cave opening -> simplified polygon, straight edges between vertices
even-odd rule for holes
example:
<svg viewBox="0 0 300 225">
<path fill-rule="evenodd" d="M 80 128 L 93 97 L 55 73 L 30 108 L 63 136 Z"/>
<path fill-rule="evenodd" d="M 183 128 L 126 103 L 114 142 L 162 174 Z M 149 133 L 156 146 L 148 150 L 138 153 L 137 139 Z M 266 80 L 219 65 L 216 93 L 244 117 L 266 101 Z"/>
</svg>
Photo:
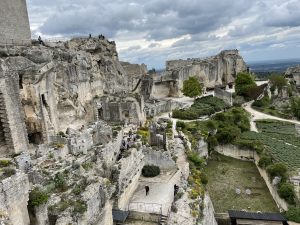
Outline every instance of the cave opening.
<svg viewBox="0 0 300 225">
<path fill-rule="evenodd" d="M 41 132 L 37 132 L 29 134 L 28 135 L 28 140 L 30 144 L 33 144 L 38 145 L 43 143 L 43 139 L 42 134 Z"/>
</svg>

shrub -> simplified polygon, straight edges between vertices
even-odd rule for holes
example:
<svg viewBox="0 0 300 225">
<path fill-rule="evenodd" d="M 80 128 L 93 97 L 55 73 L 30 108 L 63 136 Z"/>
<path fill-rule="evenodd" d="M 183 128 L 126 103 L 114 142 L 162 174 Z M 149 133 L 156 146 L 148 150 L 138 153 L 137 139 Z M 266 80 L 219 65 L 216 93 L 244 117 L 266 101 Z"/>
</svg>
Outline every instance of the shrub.
<svg viewBox="0 0 300 225">
<path fill-rule="evenodd" d="M 6 167 L 12 164 L 10 160 L 0 160 L 0 168 Z"/>
<path fill-rule="evenodd" d="M 57 173 L 55 176 L 54 180 L 55 186 L 55 188 L 59 189 L 61 191 L 65 191 L 67 189 L 67 185 L 64 175 L 61 173 Z"/>
<path fill-rule="evenodd" d="M 281 163 L 276 163 L 272 165 L 270 165 L 267 167 L 267 171 L 271 177 L 271 178 L 275 178 L 273 177 L 278 176 L 284 179 L 285 177 L 286 179 L 287 168 L 285 164 Z"/>
<path fill-rule="evenodd" d="M 208 149 L 209 151 L 213 151 L 216 146 L 218 145 L 218 141 L 216 137 L 214 136 L 209 136 L 207 139 Z"/>
<path fill-rule="evenodd" d="M 290 204 L 294 204 L 295 202 L 295 195 L 294 186 L 292 184 L 284 182 L 284 183 L 281 184 L 278 190 L 278 193 L 280 197 L 284 199 Z"/>
<path fill-rule="evenodd" d="M 181 128 L 183 130 L 186 126 L 184 122 L 182 121 L 177 121 L 176 123 L 176 127 L 179 128 Z"/>
<path fill-rule="evenodd" d="M 16 170 L 13 168 L 3 168 L 2 173 L 3 171 L 2 179 L 4 179 L 12 176 L 16 174 Z"/>
<path fill-rule="evenodd" d="M 207 175 L 202 172 L 200 175 L 201 183 L 205 185 L 208 183 L 208 179 Z"/>
<path fill-rule="evenodd" d="M 262 156 L 264 157 L 261 157 L 258 163 L 259 167 L 264 168 L 265 168 L 272 164 L 272 160 L 271 157 L 266 156 Z"/>
<path fill-rule="evenodd" d="M 36 188 L 32 190 L 29 194 L 29 205 L 32 206 L 38 206 L 43 204 L 47 202 L 49 197 L 49 195 L 44 191 L 38 188 Z"/>
<path fill-rule="evenodd" d="M 200 168 L 204 166 L 205 160 L 200 157 L 199 156 L 196 152 L 189 152 L 187 158 L 196 168 Z"/>
<path fill-rule="evenodd" d="M 74 210 L 73 208 L 73 213 L 78 214 L 82 214 L 87 211 L 87 206 L 85 202 L 81 201 L 74 201 L 73 204 Z"/>
<path fill-rule="evenodd" d="M 142 175 L 145 177 L 154 177 L 159 175 L 160 173 L 160 168 L 158 166 L 150 165 L 145 165 L 142 170 Z"/>
<path fill-rule="evenodd" d="M 216 137 L 219 143 L 223 144 L 232 143 L 235 139 L 235 138 L 240 136 L 241 134 L 241 132 L 239 128 L 235 126 L 227 126 L 220 129 L 219 127 L 218 131 L 216 135 Z"/>
<path fill-rule="evenodd" d="M 293 221 L 299 223 L 300 223 L 300 207 L 298 206 L 294 207 L 289 207 L 289 209 L 286 213 L 285 211 L 285 216 L 286 216 L 288 220 Z"/>
</svg>

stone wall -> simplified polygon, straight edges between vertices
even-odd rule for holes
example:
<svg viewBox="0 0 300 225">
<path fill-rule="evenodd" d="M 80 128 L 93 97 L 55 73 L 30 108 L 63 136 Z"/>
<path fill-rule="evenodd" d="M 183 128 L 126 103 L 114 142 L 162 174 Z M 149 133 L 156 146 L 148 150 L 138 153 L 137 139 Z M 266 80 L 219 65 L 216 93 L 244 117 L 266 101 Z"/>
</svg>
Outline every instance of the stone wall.
<svg viewBox="0 0 300 225">
<path fill-rule="evenodd" d="M 176 165 L 174 161 L 172 159 L 169 152 L 165 151 L 164 152 L 152 150 L 153 149 L 145 149 L 144 152 L 145 156 L 144 161 L 145 165 L 154 165 L 160 167 L 160 169 L 165 170 L 171 170 L 176 169 Z"/>
<path fill-rule="evenodd" d="M 24 121 L 24 112 L 21 106 L 21 103 L 19 95 L 19 85 L 18 87 L 19 80 L 17 74 L 13 72 L 10 73 L 6 72 L 2 72 L 0 68 L 0 143 L 0 156 L 4 156 L 9 155 L 18 154 L 22 152 L 26 152 L 28 148 L 28 144 L 27 133 Z M 0 62 L 1 65 L 1 59 Z"/>
<path fill-rule="evenodd" d="M 29 43 L 31 42 L 31 35 L 27 10 L 26 4 L 26 0 L 1 0 L 0 3 L 0 45 L 4 43 L 16 43 L 16 44 Z M 12 42 L 10 39 L 16 39 Z"/>
<path fill-rule="evenodd" d="M 119 182 L 118 180 L 119 187 L 118 208 L 121 209 L 126 210 L 130 200 L 134 192 L 138 186 L 138 180 L 141 174 L 142 169 L 144 165 L 144 161 L 143 160 L 144 156 L 141 150 L 131 149 L 131 153 L 128 157 L 124 158 L 122 158 L 119 162 L 120 167 Z"/>
<path fill-rule="evenodd" d="M 214 210 L 212 202 L 208 193 L 205 193 L 204 200 L 203 218 L 200 223 L 197 224 L 199 225 L 218 225 L 214 215 Z"/>
<path fill-rule="evenodd" d="M 12 225 L 30 225 L 29 217 L 27 209 L 27 203 L 29 199 L 29 183 L 27 175 L 23 173 L 17 173 L 17 174 L 5 179 L 0 181 L 0 209 L 2 213 L 7 213 L 10 221 Z"/>
<path fill-rule="evenodd" d="M 233 104 L 233 102 L 232 93 L 225 91 L 227 90 L 222 90 L 221 88 L 217 88 L 217 86 L 214 90 L 214 96 L 221 99 L 230 106 L 234 105 Z"/>
<path fill-rule="evenodd" d="M 177 108 L 181 108 L 186 104 L 171 100 L 152 100 L 154 101 L 145 103 L 145 112 L 147 117 L 153 117 L 161 113 L 168 112 L 169 112 Z"/>
</svg>

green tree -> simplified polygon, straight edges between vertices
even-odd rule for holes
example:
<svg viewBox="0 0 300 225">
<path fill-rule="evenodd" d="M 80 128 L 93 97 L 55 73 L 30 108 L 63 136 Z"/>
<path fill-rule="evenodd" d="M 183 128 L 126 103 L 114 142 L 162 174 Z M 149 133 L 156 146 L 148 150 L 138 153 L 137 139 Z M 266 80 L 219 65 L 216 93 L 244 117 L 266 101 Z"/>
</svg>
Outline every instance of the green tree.
<svg viewBox="0 0 300 225">
<path fill-rule="evenodd" d="M 185 96 L 192 97 L 196 97 L 202 94 L 202 88 L 200 83 L 197 78 L 193 76 L 194 77 L 189 77 L 189 79 L 184 81 L 183 86 L 183 87 L 182 91 Z"/>
<path fill-rule="evenodd" d="M 285 77 L 279 74 L 272 74 L 269 79 L 273 87 L 277 87 L 280 91 L 282 88 L 282 87 L 287 86 L 287 80 L 284 78 Z"/>
<path fill-rule="evenodd" d="M 249 73 L 245 72 L 239 72 L 235 81 L 235 86 L 236 94 L 241 96 L 248 97 L 247 95 L 249 90 L 255 88 L 256 86 L 256 84 L 254 78 Z"/>
<path fill-rule="evenodd" d="M 292 184 L 288 183 L 282 183 L 279 188 L 278 191 L 279 196 L 284 199 L 290 204 L 294 204 L 295 202 L 295 195 L 294 186 Z"/>
<path fill-rule="evenodd" d="M 286 178 L 287 168 L 285 164 L 281 163 L 276 163 L 272 165 L 270 165 L 267 167 L 267 171 L 272 178 L 276 177 L 274 176 L 279 176 L 283 178 Z"/>
<path fill-rule="evenodd" d="M 299 120 L 300 118 L 300 97 L 293 97 L 293 99 L 292 97 L 290 101 L 291 103 L 291 110 L 294 116 L 298 118 Z"/>
</svg>

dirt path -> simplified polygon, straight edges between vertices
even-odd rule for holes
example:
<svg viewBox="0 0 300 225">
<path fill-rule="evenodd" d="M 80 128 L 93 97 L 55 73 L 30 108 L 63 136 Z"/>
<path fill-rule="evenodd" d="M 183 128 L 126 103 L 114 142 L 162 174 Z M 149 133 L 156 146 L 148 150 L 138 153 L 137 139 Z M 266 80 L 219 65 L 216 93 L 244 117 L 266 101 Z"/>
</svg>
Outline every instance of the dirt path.
<svg viewBox="0 0 300 225">
<path fill-rule="evenodd" d="M 260 112 L 252 108 L 251 105 L 253 102 L 252 100 L 251 102 L 245 103 L 243 106 L 243 108 L 251 114 L 251 120 L 253 121 L 267 119 L 277 120 L 280 121 L 287 122 L 295 124 L 299 124 L 300 126 L 300 121 L 294 120 L 290 120 L 277 117 Z"/>
</svg>

